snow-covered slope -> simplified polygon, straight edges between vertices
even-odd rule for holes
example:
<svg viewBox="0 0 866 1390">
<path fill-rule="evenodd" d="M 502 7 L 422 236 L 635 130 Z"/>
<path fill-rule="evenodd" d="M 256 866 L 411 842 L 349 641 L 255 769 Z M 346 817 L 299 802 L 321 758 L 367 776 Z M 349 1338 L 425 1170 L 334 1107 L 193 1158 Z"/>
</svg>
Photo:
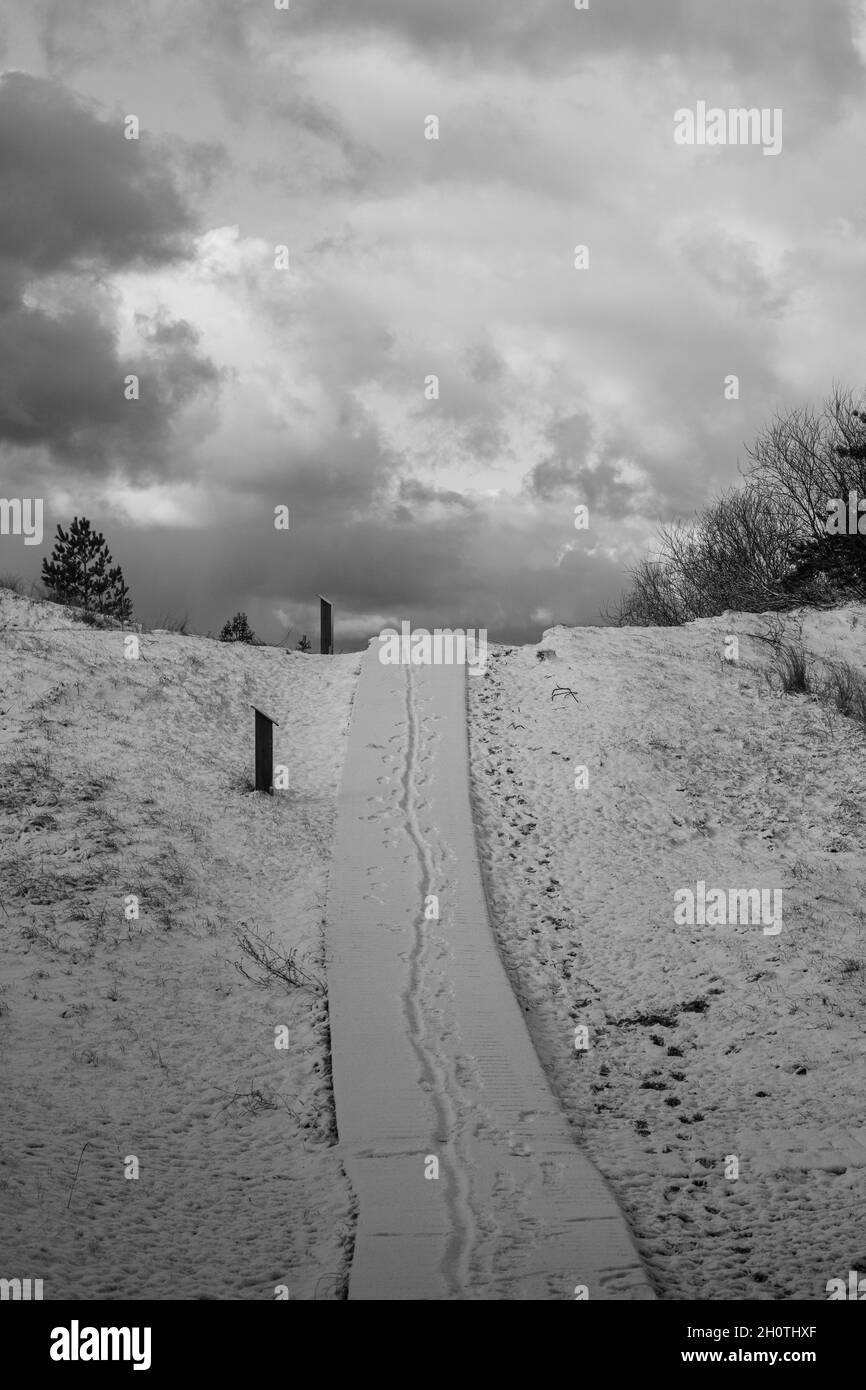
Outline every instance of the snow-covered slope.
<svg viewBox="0 0 866 1390">
<path fill-rule="evenodd" d="M 763 676 L 771 648 L 748 634 L 767 634 L 775 623 L 767 616 L 728 614 L 679 629 L 551 629 L 537 648 L 494 648 L 487 677 L 468 682 L 476 821 L 492 912 L 509 972 L 525 1007 L 540 1054 L 586 1149 L 613 1183 L 663 1298 L 823 1299 L 827 1280 L 866 1267 L 866 742 L 863 728 L 804 696 L 781 696 Z M 767 935 L 761 923 L 677 925 L 674 892 L 714 887 L 782 889 L 783 930 Z M 814 653 L 866 667 L 866 608 L 852 605 L 832 612 L 791 615 L 784 626 Z M 739 663 L 725 663 L 725 638 L 740 638 Z M 587 767 L 588 788 L 575 789 L 575 771 Z M 588 1026 L 589 1048 L 574 1047 L 581 1025 Z"/>
<path fill-rule="evenodd" d="M 0 1216 L 3 1276 L 43 1278 L 45 1298 L 272 1298 L 281 1283 L 293 1298 L 334 1297 L 346 1272 L 353 1200 L 334 1149 L 326 1000 L 318 990 L 255 984 L 234 967 L 259 975 L 238 938 L 261 939 L 321 977 L 323 908 L 337 790 L 359 657 L 318 658 L 159 632 L 142 635 L 140 660 L 125 660 L 122 632 L 97 631 L 70 620 L 62 609 L 0 592 L 0 1110 Z M 290 768 L 290 788 L 269 798 L 252 793 L 253 726 L 252 701 L 276 718 L 275 759 Z M 139 899 L 139 916 L 128 917 L 129 894 Z"/>
</svg>

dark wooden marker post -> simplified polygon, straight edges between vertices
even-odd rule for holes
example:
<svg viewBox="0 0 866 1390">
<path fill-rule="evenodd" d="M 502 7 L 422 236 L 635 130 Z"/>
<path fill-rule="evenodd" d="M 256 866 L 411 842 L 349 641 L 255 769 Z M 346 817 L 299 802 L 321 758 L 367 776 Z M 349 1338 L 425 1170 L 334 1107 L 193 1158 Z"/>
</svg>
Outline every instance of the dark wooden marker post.
<svg viewBox="0 0 866 1390">
<path fill-rule="evenodd" d="M 255 790 L 273 794 L 273 727 L 277 722 L 254 706 L 250 706 L 255 710 Z"/>
<path fill-rule="evenodd" d="M 321 595 L 317 595 L 320 599 L 320 654 L 333 654 L 333 604 Z"/>
</svg>

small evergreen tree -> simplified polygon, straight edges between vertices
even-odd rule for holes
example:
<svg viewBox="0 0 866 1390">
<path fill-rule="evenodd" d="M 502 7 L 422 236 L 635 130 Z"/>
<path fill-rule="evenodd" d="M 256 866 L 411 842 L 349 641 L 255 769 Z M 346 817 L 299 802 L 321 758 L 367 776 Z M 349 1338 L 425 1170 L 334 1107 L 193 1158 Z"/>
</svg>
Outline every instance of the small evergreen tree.
<svg viewBox="0 0 866 1390">
<path fill-rule="evenodd" d="M 225 642 L 241 642 L 251 644 L 256 644 L 256 637 L 248 622 L 247 615 L 239 611 L 230 621 L 226 621 L 219 635 L 219 640 Z"/>
<path fill-rule="evenodd" d="M 799 541 L 794 548 L 793 567 L 785 586 L 797 602 L 817 602 L 822 596 L 825 602 L 838 602 L 847 598 L 866 600 L 866 534 L 828 535 Z"/>
<path fill-rule="evenodd" d="M 80 607 L 89 612 L 100 612 L 126 622 L 131 619 L 133 610 L 131 598 L 120 567 L 114 565 L 103 534 L 93 530 L 88 519 L 75 516 L 67 532 L 58 522 L 56 539 L 51 557 L 42 562 L 42 580 L 53 601 Z"/>
<path fill-rule="evenodd" d="M 857 530 L 854 534 L 827 532 L 825 521 L 815 533 L 797 542 L 794 548 L 793 567 L 787 586 L 792 593 L 808 592 L 810 586 L 823 585 L 829 598 L 837 600 L 847 598 L 866 599 L 866 535 Z M 846 443 L 833 447 L 839 463 L 835 479 L 835 491 L 845 511 L 847 521 L 848 493 L 852 491 L 861 499 L 866 478 L 866 412 L 851 408 L 843 418 Z"/>
<path fill-rule="evenodd" d="M 312 648 L 311 642 L 305 633 L 298 642 L 297 650 L 304 652 L 310 652 Z"/>
<path fill-rule="evenodd" d="M 123 622 L 129 622 L 132 618 L 133 606 L 128 587 L 125 582 L 119 565 L 114 572 L 116 576 L 114 581 L 115 585 L 112 610 L 113 616 Z"/>
</svg>

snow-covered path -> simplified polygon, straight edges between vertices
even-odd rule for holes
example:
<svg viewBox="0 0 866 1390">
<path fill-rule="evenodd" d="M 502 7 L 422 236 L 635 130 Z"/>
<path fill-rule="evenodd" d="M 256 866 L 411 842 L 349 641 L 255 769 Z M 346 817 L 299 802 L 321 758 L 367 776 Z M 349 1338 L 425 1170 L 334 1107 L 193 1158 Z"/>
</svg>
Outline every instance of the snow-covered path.
<svg viewBox="0 0 866 1390">
<path fill-rule="evenodd" d="M 327 908 L 328 983 L 335 1101 L 341 1149 L 360 1207 L 349 1294 L 355 1299 L 575 1298 L 583 1285 L 591 1299 L 649 1299 L 653 1294 L 615 1199 L 597 1170 L 579 1152 L 545 1078 L 498 954 L 489 924 L 470 810 L 464 668 L 383 666 L 374 640 L 363 659 L 342 783 Z"/>
</svg>

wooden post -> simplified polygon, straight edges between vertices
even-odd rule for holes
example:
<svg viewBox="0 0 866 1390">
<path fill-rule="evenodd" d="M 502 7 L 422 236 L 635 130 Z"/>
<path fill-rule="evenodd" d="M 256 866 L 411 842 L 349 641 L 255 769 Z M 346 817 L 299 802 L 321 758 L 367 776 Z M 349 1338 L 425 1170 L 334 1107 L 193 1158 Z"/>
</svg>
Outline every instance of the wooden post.
<svg viewBox="0 0 866 1390">
<path fill-rule="evenodd" d="M 251 706 L 255 712 L 255 790 L 273 794 L 273 728 L 276 722 L 255 706 Z"/>
<path fill-rule="evenodd" d="M 320 654 L 333 654 L 333 604 L 321 595 L 317 595 L 320 599 Z"/>
</svg>

